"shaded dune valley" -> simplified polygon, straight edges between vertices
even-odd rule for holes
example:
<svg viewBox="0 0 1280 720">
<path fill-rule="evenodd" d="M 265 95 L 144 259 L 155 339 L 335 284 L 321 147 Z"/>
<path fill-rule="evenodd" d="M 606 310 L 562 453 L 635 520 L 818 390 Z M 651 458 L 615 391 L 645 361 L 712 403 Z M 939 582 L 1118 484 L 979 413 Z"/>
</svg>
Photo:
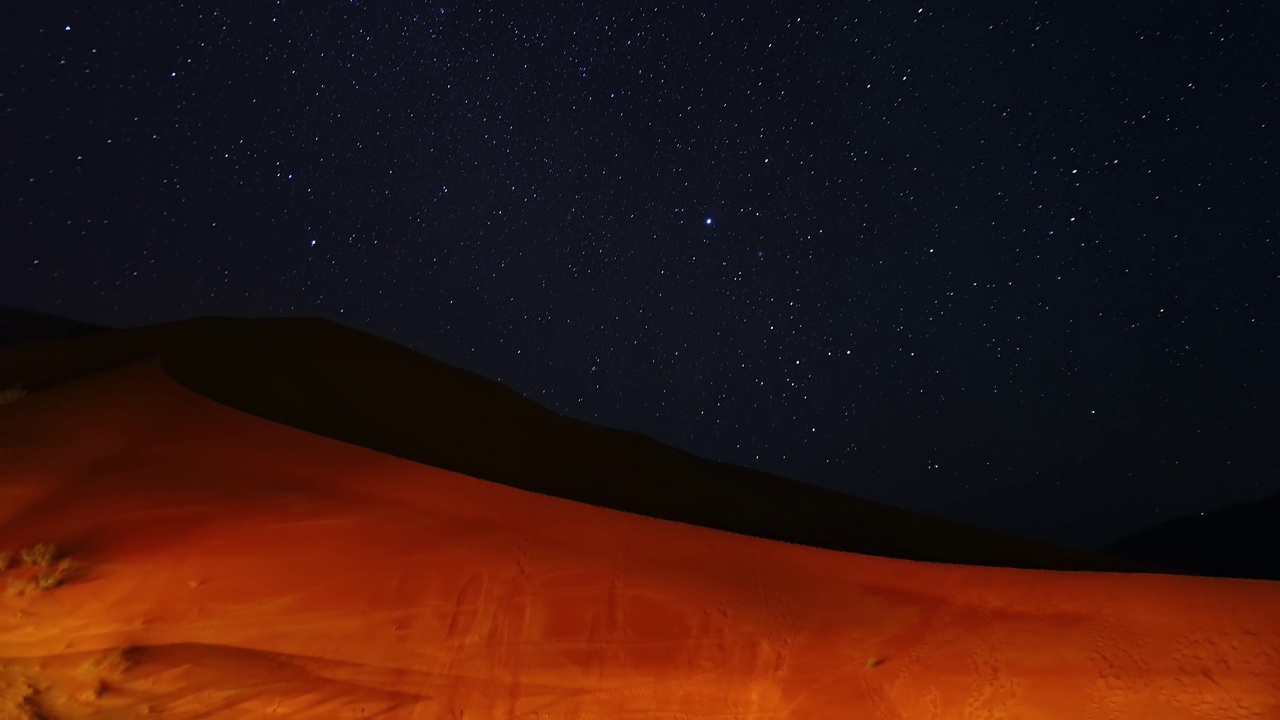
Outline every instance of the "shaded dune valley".
<svg viewBox="0 0 1280 720">
<path fill-rule="evenodd" d="M 0 718 L 631 718 L 967 720 L 1280 719 L 1280 582 L 1177 575 L 1107 557 L 1054 548 L 830 493 L 760 473 L 701 460 L 637 435 L 581 424 L 543 410 L 503 387 L 373 337 L 323 321 L 208 319 L 126 331 L 104 330 L 24 341 L 0 350 L 0 389 L 23 385 L 0 405 L 0 551 L 7 552 L 0 596 Z"/>
</svg>

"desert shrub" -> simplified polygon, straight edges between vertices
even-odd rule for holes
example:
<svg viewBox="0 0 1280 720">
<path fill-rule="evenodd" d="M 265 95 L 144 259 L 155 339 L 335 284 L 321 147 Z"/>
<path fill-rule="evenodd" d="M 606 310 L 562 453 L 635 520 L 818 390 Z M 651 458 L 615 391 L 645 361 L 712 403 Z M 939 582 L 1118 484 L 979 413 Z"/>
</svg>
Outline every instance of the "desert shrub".
<svg viewBox="0 0 1280 720">
<path fill-rule="evenodd" d="M 22 561 L 26 566 L 36 568 L 45 568 L 52 565 L 56 555 L 56 547 L 47 543 L 38 543 L 36 545 L 20 550 L 19 555 Z"/>
<path fill-rule="evenodd" d="M 53 589 L 61 585 L 69 578 L 71 569 L 69 561 L 63 560 L 53 567 L 38 573 L 35 581 L 37 589 L 44 591 Z"/>
<path fill-rule="evenodd" d="M 14 402 L 26 396 L 27 391 L 19 384 L 0 392 L 0 405 L 2 405 Z"/>
<path fill-rule="evenodd" d="M 84 672 L 106 675 L 118 676 L 126 672 L 136 663 L 136 649 L 130 646 L 125 646 L 110 650 L 91 659 L 82 668 Z"/>
</svg>

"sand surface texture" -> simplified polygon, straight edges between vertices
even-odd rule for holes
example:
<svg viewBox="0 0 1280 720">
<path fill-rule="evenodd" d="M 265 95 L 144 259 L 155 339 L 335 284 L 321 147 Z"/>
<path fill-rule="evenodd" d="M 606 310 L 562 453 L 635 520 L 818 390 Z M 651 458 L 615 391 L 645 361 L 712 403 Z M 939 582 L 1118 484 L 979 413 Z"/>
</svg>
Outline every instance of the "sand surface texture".
<svg viewBox="0 0 1280 720">
<path fill-rule="evenodd" d="M 0 718 L 512 718 L 921 719 L 1280 719 L 1280 583 L 1154 575 L 997 569 L 888 559 L 798 546 L 623 513 L 514 489 L 351 446 L 231 410 L 182 387 L 148 360 L 79 378 L 0 407 L 0 552 L 52 542 L 59 553 L 48 568 L 31 567 L 14 555 L 0 579 Z M 62 558 L 69 562 L 54 588 L 33 584 Z"/>
</svg>

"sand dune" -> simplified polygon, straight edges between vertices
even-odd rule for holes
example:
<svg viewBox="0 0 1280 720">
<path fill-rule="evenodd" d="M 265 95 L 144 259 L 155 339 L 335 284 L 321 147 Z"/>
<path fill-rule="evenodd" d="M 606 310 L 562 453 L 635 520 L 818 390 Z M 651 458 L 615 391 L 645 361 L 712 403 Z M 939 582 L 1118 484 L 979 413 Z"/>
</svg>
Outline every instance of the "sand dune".
<svg viewBox="0 0 1280 720">
<path fill-rule="evenodd" d="M 0 597 L 1 708 L 33 717 L 598 718 L 1203 718 L 1280 718 L 1280 583 L 1152 575 L 1000 569 L 888 559 L 788 544 L 609 510 L 470 478 L 268 422 L 210 401 L 169 379 L 156 361 L 141 361 L 44 389 L 0 410 L 0 550 L 56 542 L 73 562 L 73 573 L 62 587 Z M 34 571 L 18 564 L 3 575 L 17 582 Z"/>
<path fill-rule="evenodd" d="M 35 343 L 0 350 L 0 388 L 18 381 L 35 391 L 130 362 L 159 357 L 164 373 L 198 394 L 263 419 L 413 461 L 518 488 L 603 507 L 769 539 L 894 558 L 1033 569 L 1159 571 L 1168 569 L 1097 553 L 1072 550 L 917 513 L 767 473 L 703 459 L 636 433 L 589 424 L 549 411 L 499 383 L 379 338 L 332 322 L 306 318 L 256 320 L 201 318 L 172 324 Z"/>
</svg>

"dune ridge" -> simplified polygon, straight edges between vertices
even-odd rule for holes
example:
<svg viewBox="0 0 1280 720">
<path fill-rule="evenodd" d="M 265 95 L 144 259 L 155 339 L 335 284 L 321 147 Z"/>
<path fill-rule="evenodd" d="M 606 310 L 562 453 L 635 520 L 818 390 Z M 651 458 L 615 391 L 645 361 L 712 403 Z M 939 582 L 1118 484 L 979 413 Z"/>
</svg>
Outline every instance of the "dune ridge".
<svg viewBox="0 0 1280 720">
<path fill-rule="evenodd" d="M 590 425 L 553 413 L 500 384 L 374 336 L 322 320 L 306 318 L 269 319 L 202 318 L 175 323 L 0 350 L 0 384 L 19 382 L 37 389 L 129 362 L 158 357 L 166 373 L 193 392 L 258 417 L 402 458 L 523 489 L 638 514 L 805 545 L 898 558 L 1037 569 L 1159 571 L 1158 565 L 1050 545 L 899 509 L 773 475 L 699 458 L 632 432 Z"/>
<path fill-rule="evenodd" d="M 197 717 L 570 718 L 602 717 L 923 718 L 1271 718 L 1280 716 L 1280 583 L 1157 575 L 974 567 L 877 557 L 783 543 L 578 503 L 478 479 L 336 441 L 228 408 L 181 386 L 154 356 L 44 387 L 0 411 L 0 549 L 56 541 L 80 569 L 75 579 L 53 590 L 0 599 L 0 652 L 7 682 L 0 701 L 32 717 Z"/>
</svg>

